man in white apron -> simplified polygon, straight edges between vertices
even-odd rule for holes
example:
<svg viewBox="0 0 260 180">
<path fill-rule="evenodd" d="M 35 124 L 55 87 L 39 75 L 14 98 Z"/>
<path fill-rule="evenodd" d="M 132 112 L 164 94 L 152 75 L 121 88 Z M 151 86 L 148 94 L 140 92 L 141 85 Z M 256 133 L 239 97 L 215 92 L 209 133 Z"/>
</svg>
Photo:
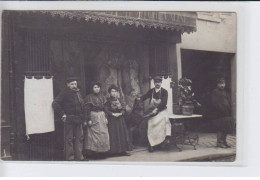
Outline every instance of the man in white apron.
<svg viewBox="0 0 260 180">
<path fill-rule="evenodd" d="M 168 94 L 167 90 L 161 87 L 162 82 L 162 78 L 158 76 L 154 76 L 154 83 L 155 87 L 151 89 L 144 95 L 140 98 L 143 102 L 144 101 L 149 98 L 150 99 L 148 111 L 150 112 L 149 114 L 151 115 L 148 120 L 148 128 L 147 135 L 149 143 L 149 149 L 148 147 L 149 152 L 153 152 L 154 148 L 153 147 L 160 144 L 166 140 L 169 141 L 167 137 L 171 136 L 171 124 L 168 118 L 167 107 Z"/>
</svg>

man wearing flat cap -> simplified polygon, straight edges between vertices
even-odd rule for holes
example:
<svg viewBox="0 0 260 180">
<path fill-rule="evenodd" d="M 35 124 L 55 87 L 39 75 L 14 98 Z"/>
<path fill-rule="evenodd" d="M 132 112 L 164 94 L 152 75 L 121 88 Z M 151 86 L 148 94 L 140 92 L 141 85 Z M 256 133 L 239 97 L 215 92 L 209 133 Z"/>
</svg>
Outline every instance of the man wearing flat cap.
<svg viewBox="0 0 260 180">
<path fill-rule="evenodd" d="M 225 89 L 226 83 L 225 84 L 225 79 L 221 77 L 217 79 L 217 87 L 213 90 L 211 98 L 212 113 L 213 117 L 212 123 L 217 132 L 217 142 L 216 146 L 220 148 L 230 148 L 230 145 L 228 145 L 226 140 L 227 136 L 227 134 L 232 132 L 233 128 L 232 118 L 231 113 L 231 100 L 229 95 Z"/>
<path fill-rule="evenodd" d="M 66 86 L 57 96 L 54 100 L 52 104 L 56 114 L 64 123 L 64 132 L 65 160 L 84 160 L 82 153 L 83 145 L 83 135 L 82 124 L 85 123 L 85 110 L 84 101 L 77 86 L 78 77 L 71 77 L 66 79 Z"/>
<path fill-rule="evenodd" d="M 158 145 L 165 141 L 169 141 L 168 137 L 171 136 L 171 124 L 168 118 L 167 110 L 167 106 L 168 94 L 167 90 L 161 87 L 162 83 L 162 79 L 160 76 L 156 76 L 152 79 L 154 79 L 154 83 L 155 87 L 151 89 L 144 95 L 140 98 L 143 102 L 144 101 L 149 98 L 149 106 L 148 108 L 150 113 L 149 114 L 150 116 L 148 120 L 148 128 L 147 135 L 149 143 L 149 149 L 148 147 L 149 152 L 153 152 L 154 150 L 154 146 Z"/>
</svg>

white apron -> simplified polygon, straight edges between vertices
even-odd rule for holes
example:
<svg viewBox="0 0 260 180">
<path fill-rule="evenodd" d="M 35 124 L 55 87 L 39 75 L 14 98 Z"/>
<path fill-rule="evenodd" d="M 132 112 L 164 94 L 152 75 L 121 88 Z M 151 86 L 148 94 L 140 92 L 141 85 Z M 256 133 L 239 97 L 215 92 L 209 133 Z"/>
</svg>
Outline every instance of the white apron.
<svg viewBox="0 0 260 180">
<path fill-rule="evenodd" d="M 160 112 L 155 116 L 148 119 L 148 130 L 147 134 L 150 145 L 153 146 L 157 145 L 161 143 L 165 140 L 166 136 L 171 136 L 171 124 L 168 117 L 167 109 L 165 109 Z M 161 103 L 161 98 L 157 99 L 154 99 L 152 93 L 152 98 L 150 103 L 150 107 L 154 109 L 155 108 Z"/>
</svg>

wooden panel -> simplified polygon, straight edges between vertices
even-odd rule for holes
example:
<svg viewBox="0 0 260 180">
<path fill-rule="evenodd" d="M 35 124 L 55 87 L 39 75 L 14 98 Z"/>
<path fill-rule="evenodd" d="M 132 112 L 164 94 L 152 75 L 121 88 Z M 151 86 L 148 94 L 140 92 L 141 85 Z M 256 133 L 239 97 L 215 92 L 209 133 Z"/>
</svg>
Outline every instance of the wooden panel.
<svg viewBox="0 0 260 180">
<path fill-rule="evenodd" d="M 12 133 L 12 128 L 11 128 L 14 122 L 13 119 L 15 115 L 15 104 L 13 100 L 14 98 L 14 74 L 13 69 L 14 63 L 13 58 L 14 58 L 13 54 L 14 50 L 13 31 L 13 19 L 12 14 L 8 13 L 9 12 L 4 11 L 2 15 L 2 23 L 3 27 L 2 32 L 2 73 L 1 106 L 1 128 L 2 126 L 1 133 L 1 158 L 6 159 L 6 160 L 11 159 L 12 154 L 11 153 L 11 145 L 13 142 L 13 137 L 12 135 L 12 140 L 11 142 L 10 136 Z"/>
</svg>

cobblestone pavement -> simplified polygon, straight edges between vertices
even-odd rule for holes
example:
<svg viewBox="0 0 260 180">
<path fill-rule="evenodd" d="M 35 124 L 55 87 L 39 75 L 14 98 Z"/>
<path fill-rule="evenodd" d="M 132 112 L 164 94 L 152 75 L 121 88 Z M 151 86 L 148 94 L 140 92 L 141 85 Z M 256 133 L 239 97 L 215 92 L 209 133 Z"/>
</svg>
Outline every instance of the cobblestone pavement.
<svg viewBox="0 0 260 180">
<path fill-rule="evenodd" d="M 199 133 L 199 141 L 195 151 L 193 146 L 188 145 L 184 145 L 181 152 L 174 146 L 172 145 L 164 149 L 157 150 L 152 153 L 148 152 L 146 147 L 138 147 L 130 152 L 130 156 L 111 157 L 97 161 L 118 161 L 122 162 L 126 161 L 141 162 L 149 161 L 158 162 L 172 162 L 181 161 L 186 162 L 197 161 L 212 161 L 231 162 L 235 160 L 236 148 L 236 137 L 234 136 L 228 135 L 227 140 L 228 144 L 231 145 L 231 148 L 216 148 L 216 134 L 208 133 Z"/>
</svg>

